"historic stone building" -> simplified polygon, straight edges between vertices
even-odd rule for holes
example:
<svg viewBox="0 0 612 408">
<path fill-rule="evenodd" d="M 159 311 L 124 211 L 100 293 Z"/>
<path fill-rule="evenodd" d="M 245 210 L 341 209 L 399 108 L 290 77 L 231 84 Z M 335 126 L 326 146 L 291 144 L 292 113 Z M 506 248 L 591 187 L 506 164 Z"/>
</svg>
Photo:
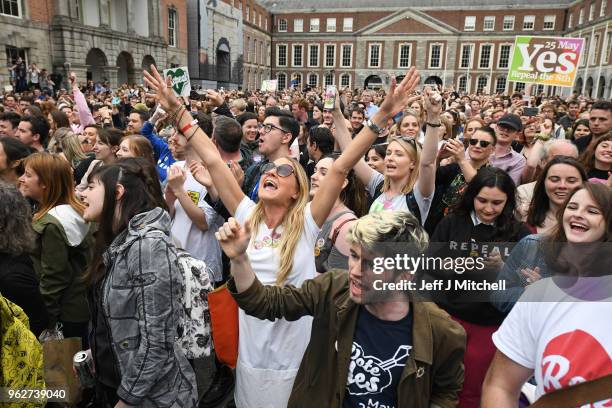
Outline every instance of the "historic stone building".
<svg viewBox="0 0 612 408">
<path fill-rule="evenodd" d="M 272 15 L 272 76 L 278 78 L 281 87 L 297 82 L 301 86 L 322 86 L 334 84 L 344 87 L 386 86 L 392 76 L 401 75 L 409 66 L 416 65 L 426 82 L 455 86 L 458 91 L 496 93 L 523 89 L 526 84 L 507 82 L 507 73 L 515 35 L 546 36 L 582 36 L 588 39 L 588 61 L 584 61 L 579 70 L 576 89 L 594 97 L 611 95 L 612 63 L 610 59 L 612 7 L 607 0 L 541 0 L 535 1 L 511 0 L 383 0 L 374 5 L 368 0 L 354 0 L 347 2 L 336 0 L 314 0 L 299 2 L 288 0 L 264 0 L 263 4 Z M 542 87 L 545 92 L 562 91 Z M 569 93 L 571 89 L 565 88 L 562 92 Z"/>
<path fill-rule="evenodd" d="M 151 64 L 161 67 L 187 65 L 187 41 L 185 0 L 8 0 L 0 2 L 0 42 L 6 49 L 6 62 L 9 67 L 17 56 L 23 57 L 28 64 L 35 63 L 40 67 L 60 73 L 65 80 L 69 71 L 75 71 L 80 78 L 98 81 L 107 79 L 113 88 L 124 83 L 142 83 L 141 70 Z M 8 69 L 0 73 L 0 82 L 8 83 Z"/>
</svg>

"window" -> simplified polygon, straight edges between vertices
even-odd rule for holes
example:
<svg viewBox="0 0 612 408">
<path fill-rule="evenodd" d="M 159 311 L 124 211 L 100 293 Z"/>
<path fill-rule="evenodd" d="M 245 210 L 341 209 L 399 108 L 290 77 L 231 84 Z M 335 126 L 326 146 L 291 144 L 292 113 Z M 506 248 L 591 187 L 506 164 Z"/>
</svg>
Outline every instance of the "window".
<svg viewBox="0 0 612 408">
<path fill-rule="evenodd" d="M 521 92 L 525 90 L 525 83 L 523 82 L 516 82 L 514 87 L 514 91 L 517 92 Z"/>
<path fill-rule="evenodd" d="M 294 27 L 293 31 L 296 32 L 303 32 L 303 19 L 295 19 L 294 22 Z"/>
<path fill-rule="evenodd" d="M 475 29 L 476 21 L 476 17 L 474 16 L 466 16 L 465 18 L 464 27 L 464 31 L 474 31 Z"/>
<path fill-rule="evenodd" d="M 353 31 L 353 18 L 351 17 L 345 17 L 343 20 L 343 31 L 345 32 L 349 32 Z"/>
<path fill-rule="evenodd" d="M 258 49 L 257 40 L 254 39 L 253 42 L 253 54 L 254 52 L 253 61 L 255 63 L 257 63 L 258 51 L 257 53 Z"/>
<path fill-rule="evenodd" d="M 268 19 L 266 18 L 264 22 L 265 29 L 267 32 L 268 28 Z"/>
<path fill-rule="evenodd" d="M 610 62 L 610 55 L 612 48 L 612 33 L 608 33 L 607 38 L 606 46 L 604 48 L 606 51 L 605 58 L 605 62 L 608 63 Z"/>
<path fill-rule="evenodd" d="M 311 18 L 310 21 L 310 32 L 319 32 L 319 18 Z"/>
<path fill-rule="evenodd" d="M 352 65 L 352 45 L 350 44 L 343 44 L 342 46 L 341 67 L 351 67 Z"/>
<path fill-rule="evenodd" d="M 296 73 L 294 76 L 292 81 L 291 82 L 291 86 L 292 88 L 301 89 L 302 85 L 302 76 L 300 73 Z"/>
<path fill-rule="evenodd" d="M 277 86 L 279 90 L 285 89 L 287 85 L 287 79 L 286 74 L 282 73 L 278 73 L 276 77 L 277 81 L 278 81 Z"/>
<path fill-rule="evenodd" d="M 484 21 L 483 30 L 486 31 L 493 31 L 495 27 L 495 16 L 485 16 Z"/>
<path fill-rule="evenodd" d="M 474 46 L 473 44 L 463 44 L 461 47 L 461 53 L 460 68 L 467 69 L 471 68 L 472 62 L 472 57 Z"/>
<path fill-rule="evenodd" d="M 20 17 L 21 13 L 20 6 L 21 0 L 0 0 L 0 14 L 10 16 L 16 17 Z"/>
<path fill-rule="evenodd" d="M 334 77 L 332 73 L 326 73 L 324 77 L 324 86 L 326 87 L 334 84 Z"/>
<path fill-rule="evenodd" d="M 250 62 L 251 52 L 251 41 L 249 37 L 247 37 L 245 55 L 246 53 L 246 61 L 249 62 Z"/>
<path fill-rule="evenodd" d="M 554 30 L 555 26 L 556 16 L 554 15 L 548 15 L 544 17 L 543 31 L 544 30 Z"/>
<path fill-rule="evenodd" d="M 173 8 L 169 8 L 168 11 L 168 46 L 172 47 L 176 47 L 176 27 L 177 11 Z"/>
<path fill-rule="evenodd" d="M 350 88 L 351 78 L 349 74 L 342 74 L 340 77 L 340 86 L 344 88 Z"/>
<path fill-rule="evenodd" d="M 480 55 L 479 68 L 481 69 L 485 69 L 490 68 L 492 49 L 493 46 L 489 44 L 483 44 L 480 48 Z"/>
<path fill-rule="evenodd" d="M 529 16 L 524 16 L 523 23 L 523 30 L 533 30 L 535 25 L 535 16 L 533 15 L 527 15 Z"/>
<path fill-rule="evenodd" d="M 380 66 L 380 54 L 381 44 L 370 44 L 369 48 L 368 67 L 373 68 L 381 67 Z"/>
<path fill-rule="evenodd" d="M 573 26 L 573 13 L 570 13 L 569 15 L 568 24 L 568 28 L 572 28 Z"/>
<path fill-rule="evenodd" d="M 510 53 L 512 45 L 508 44 L 503 44 L 501 45 L 500 46 L 499 52 L 498 67 L 500 69 L 504 69 L 509 67 L 509 61 Z"/>
<path fill-rule="evenodd" d="M 277 66 L 287 66 L 287 45 L 277 45 Z"/>
<path fill-rule="evenodd" d="M 582 7 L 579 11 L 579 19 L 578 24 L 581 25 L 584 23 L 584 10 Z"/>
<path fill-rule="evenodd" d="M 515 16 L 504 16 L 503 25 L 503 30 L 506 31 L 510 31 L 514 30 Z"/>
<path fill-rule="evenodd" d="M 482 92 L 486 90 L 484 89 L 488 87 L 488 77 L 486 76 L 479 76 L 477 82 L 477 93 L 484 93 Z"/>
<path fill-rule="evenodd" d="M 600 35 L 595 35 L 592 42 L 591 46 L 592 50 L 590 50 L 589 55 L 590 59 L 589 64 L 593 65 L 598 64 L 599 58 L 599 51 L 601 48 L 599 44 Z"/>
<path fill-rule="evenodd" d="M 581 53 L 580 64 L 578 65 L 583 66 L 585 65 L 587 61 L 587 57 L 589 50 L 589 38 L 587 35 L 584 39 L 584 52 Z"/>
<path fill-rule="evenodd" d="M 5 49 L 6 51 L 6 56 L 7 66 L 11 66 L 16 63 L 17 58 L 21 57 L 24 62 L 26 66 L 28 66 L 27 49 L 23 48 L 19 48 L 7 45 Z"/>
<path fill-rule="evenodd" d="M 258 26 L 261 28 L 262 26 L 262 16 L 263 15 L 259 14 Z"/>
<path fill-rule="evenodd" d="M 325 62 L 324 66 L 327 67 L 331 67 L 335 66 L 335 45 L 332 45 L 328 44 L 326 45 L 325 46 Z"/>
<path fill-rule="evenodd" d="M 291 64 L 295 67 L 301 67 L 303 64 L 303 46 L 299 44 L 295 44 L 291 47 L 293 47 L 293 64 Z"/>
<path fill-rule="evenodd" d="M 543 93 L 544 91 L 544 85 L 542 84 L 538 84 L 536 88 L 536 94 L 538 94 L 538 95 Z"/>
<path fill-rule="evenodd" d="M 249 21 L 250 19 L 250 7 L 248 4 L 246 7 L 246 21 Z"/>
<path fill-rule="evenodd" d="M 463 93 L 467 92 L 468 91 L 467 87 L 468 81 L 466 76 L 460 76 L 458 80 L 458 87 L 457 85 L 458 92 Z"/>
<path fill-rule="evenodd" d="M 495 91 L 496 93 L 500 94 L 505 92 L 506 90 L 507 79 L 506 76 L 498 76 L 496 80 Z"/>
<path fill-rule="evenodd" d="M 308 66 L 313 67 L 317 67 L 319 64 L 319 45 L 317 44 L 312 44 L 310 45 L 309 46 L 309 61 Z"/>
<path fill-rule="evenodd" d="M 281 32 L 287 32 L 287 20 L 285 19 L 279 19 L 278 26 L 278 31 Z"/>
<path fill-rule="evenodd" d="M 606 12 L 607 4 L 607 0 L 601 0 L 600 9 L 599 17 L 604 17 Z"/>
<path fill-rule="evenodd" d="M 252 22 L 253 24 L 257 24 L 256 23 L 257 12 L 255 8 L 253 9 Z"/>
<path fill-rule="evenodd" d="M 595 4 L 596 3 L 592 2 L 589 9 L 589 21 L 592 21 L 594 19 L 595 15 Z"/>
<path fill-rule="evenodd" d="M 429 56 L 430 54 L 429 63 L 429 68 L 441 68 L 442 62 L 441 56 L 442 52 L 442 44 L 431 44 L 430 47 L 430 51 Z"/>
<path fill-rule="evenodd" d="M 406 68 L 410 67 L 411 59 L 411 45 L 409 44 L 401 44 L 399 45 L 398 60 L 398 68 Z"/>
<path fill-rule="evenodd" d="M 326 31 L 329 32 L 335 32 L 336 30 L 336 18 L 327 18 L 326 27 Z"/>
<path fill-rule="evenodd" d="M 313 88 L 317 87 L 318 83 L 318 75 L 313 73 L 309 73 L 308 76 L 307 83 L 309 87 Z"/>
</svg>

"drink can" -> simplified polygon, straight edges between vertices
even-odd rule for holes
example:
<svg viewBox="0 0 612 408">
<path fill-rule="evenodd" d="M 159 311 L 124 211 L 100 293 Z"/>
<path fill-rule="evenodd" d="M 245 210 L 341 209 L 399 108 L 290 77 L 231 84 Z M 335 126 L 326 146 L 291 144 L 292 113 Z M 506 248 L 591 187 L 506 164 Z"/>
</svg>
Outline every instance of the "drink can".
<svg viewBox="0 0 612 408">
<path fill-rule="evenodd" d="M 74 356 L 73 361 L 73 365 L 78 378 L 80 383 L 83 388 L 91 388 L 95 385 L 95 381 L 93 364 L 93 360 L 91 354 L 86 351 L 78 351 Z"/>
</svg>

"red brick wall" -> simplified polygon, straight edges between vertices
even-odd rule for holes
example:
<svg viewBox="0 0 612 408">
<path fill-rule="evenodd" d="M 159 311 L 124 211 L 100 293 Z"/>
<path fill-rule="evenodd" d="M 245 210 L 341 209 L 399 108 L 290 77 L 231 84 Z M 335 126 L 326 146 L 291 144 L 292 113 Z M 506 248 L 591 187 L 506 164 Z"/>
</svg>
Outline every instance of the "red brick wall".
<svg viewBox="0 0 612 408">
<path fill-rule="evenodd" d="M 177 41 L 176 48 L 183 49 L 187 49 L 187 23 L 186 0 L 161 0 L 160 4 L 161 12 L 161 32 L 164 39 L 168 42 L 168 7 L 174 7 L 177 11 L 178 18 L 177 27 Z"/>
<path fill-rule="evenodd" d="M 50 23 L 52 16 L 54 12 L 53 0 L 27 0 L 27 7 L 29 11 L 29 15 L 31 20 L 37 22 L 46 23 Z"/>
</svg>

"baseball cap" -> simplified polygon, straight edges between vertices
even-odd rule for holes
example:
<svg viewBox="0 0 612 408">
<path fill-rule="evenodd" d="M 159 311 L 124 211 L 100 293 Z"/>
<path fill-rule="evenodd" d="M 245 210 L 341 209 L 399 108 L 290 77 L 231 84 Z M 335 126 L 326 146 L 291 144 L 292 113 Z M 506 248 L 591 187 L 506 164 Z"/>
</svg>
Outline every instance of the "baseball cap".
<svg viewBox="0 0 612 408">
<path fill-rule="evenodd" d="M 514 114 L 507 114 L 503 116 L 498 120 L 497 125 L 504 125 L 513 129 L 517 131 L 521 131 L 522 129 L 522 124 L 521 120 L 519 116 Z"/>
</svg>

